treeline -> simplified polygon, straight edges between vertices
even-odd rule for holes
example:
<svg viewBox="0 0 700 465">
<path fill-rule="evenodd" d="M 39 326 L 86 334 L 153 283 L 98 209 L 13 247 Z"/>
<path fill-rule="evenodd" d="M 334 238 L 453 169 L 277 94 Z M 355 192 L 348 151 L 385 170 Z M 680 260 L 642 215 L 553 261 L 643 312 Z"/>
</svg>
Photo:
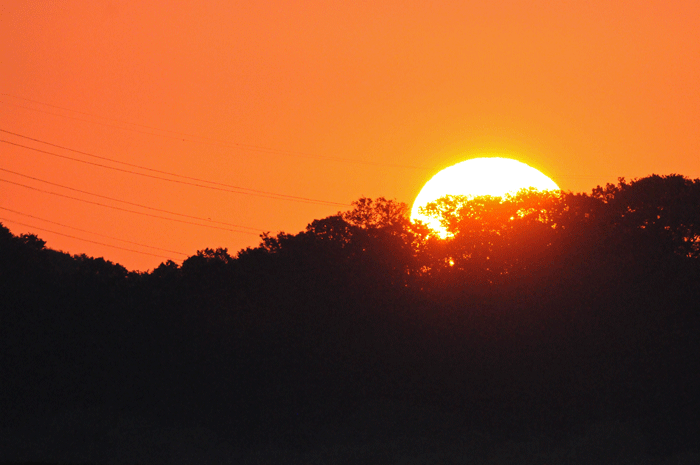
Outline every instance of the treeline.
<svg viewBox="0 0 700 465">
<path fill-rule="evenodd" d="M 299 234 L 263 235 L 260 245 L 231 255 L 225 248 L 201 250 L 181 263 L 167 262 L 148 273 L 136 273 L 100 258 L 70 255 L 49 249 L 34 235 L 13 236 L 6 227 L 0 227 L 0 287 L 1 407 L 8 416 L 69 405 L 104 405 L 174 422 L 207 425 L 244 444 L 278 443 L 301 448 L 328 442 L 407 438 L 447 441 L 477 432 L 502 441 L 532 434 L 572 435 L 599 421 L 627 421 L 640 425 L 651 453 L 662 455 L 697 446 L 700 381 L 700 179 L 655 175 L 594 189 L 591 194 L 525 192 L 508 199 L 448 197 L 428 208 L 442 218 L 449 237 L 441 239 L 409 221 L 407 205 L 384 199 L 359 199 L 351 210 L 312 222 Z"/>
</svg>

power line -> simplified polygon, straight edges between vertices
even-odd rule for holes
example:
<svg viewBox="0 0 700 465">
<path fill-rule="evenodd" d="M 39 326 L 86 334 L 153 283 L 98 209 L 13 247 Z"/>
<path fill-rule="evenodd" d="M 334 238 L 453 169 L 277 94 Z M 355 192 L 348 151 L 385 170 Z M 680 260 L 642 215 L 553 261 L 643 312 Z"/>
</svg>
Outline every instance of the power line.
<svg viewBox="0 0 700 465">
<path fill-rule="evenodd" d="M 212 225 L 196 223 L 188 221 L 151 214 L 104 204 L 74 197 L 50 191 L 45 190 L 0 178 L 0 182 L 4 182 L 37 191 L 86 203 L 100 206 L 117 210 L 155 218 L 163 219 L 176 222 L 210 228 L 245 234 L 258 235 L 258 234 L 248 231 L 244 231 L 221 227 Z"/>
<path fill-rule="evenodd" d="M 161 170 L 154 169 L 135 164 L 120 161 L 106 157 L 100 156 L 44 141 L 39 139 L 33 138 L 9 131 L 0 128 L 0 132 L 7 133 L 19 137 L 80 154 L 99 159 L 156 173 L 177 177 L 194 181 L 207 183 L 219 186 L 250 191 L 255 193 L 266 194 L 277 196 L 287 197 L 291 199 L 302 200 L 306 200 L 316 202 L 322 202 L 337 205 L 346 205 L 333 202 L 328 202 L 320 200 L 291 196 L 245 188 L 189 176 L 181 175 Z M 110 169 L 114 168 L 98 164 L 97 166 L 105 167 Z M 71 158 L 68 159 L 84 162 L 83 161 Z M 167 181 L 176 182 L 173 179 Z M 140 175 L 142 173 L 133 173 Z M 209 186 L 200 186 L 209 188 Z"/>
<path fill-rule="evenodd" d="M 419 166 L 385 163 L 319 155 L 302 152 L 278 149 L 250 144 L 246 144 L 231 142 L 223 142 L 218 140 L 172 130 L 159 128 L 112 118 L 50 104 L 5 93 L 0 93 L 0 96 L 5 96 L 64 110 L 120 123 L 144 128 L 171 134 L 162 134 L 95 121 L 24 106 L 13 103 L 2 101 L 0 103 L 56 116 L 75 120 L 154 136 L 180 140 L 187 142 L 201 143 L 229 148 L 241 149 L 277 155 L 286 155 L 310 159 L 319 159 L 328 161 L 386 167 L 431 171 L 430 168 Z"/>
<path fill-rule="evenodd" d="M 182 252 L 165 249 L 127 240 L 82 229 L 56 222 L 32 215 L 24 213 L 4 207 L 0 207 L 0 210 L 3 210 L 42 221 L 78 231 L 87 233 L 115 240 L 140 246 L 157 250 L 188 256 L 188 254 Z"/>
<path fill-rule="evenodd" d="M 150 253 L 126 248 L 108 244 L 95 241 L 74 236 L 50 230 L 30 225 L 13 220 L 8 219 L 0 217 L 0 220 L 16 224 L 34 229 L 59 235 L 86 242 L 88 242 L 117 249 L 128 251 L 141 254 L 148 255 L 160 258 L 170 259 L 170 257 Z"/>
<path fill-rule="evenodd" d="M 37 181 L 54 186 L 81 193 L 109 200 L 160 212 L 188 218 L 230 226 L 249 230 L 257 232 L 261 229 L 224 222 L 212 220 L 205 218 L 174 212 L 167 210 L 151 207 L 141 204 L 122 200 L 111 197 L 93 193 L 86 191 L 55 183 L 38 178 L 2 168 L 0 168 L 1 171 Z"/>
<path fill-rule="evenodd" d="M 226 143 L 213 139 L 177 131 L 145 125 L 103 116 L 22 97 L 6 93 L 0 93 L 0 95 L 80 114 L 144 128 L 174 134 L 173 136 L 142 131 L 131 128 L 125 128 L 96 121 L 78 118 L 7 102 L 0 101 L 2 103 L 33 111 L 41 112 L 56 116 L 68 118 L 90 123 L 98 124 L 155 136 L 166 137 L 189 142 L 206 143 L 233 148 L 240 148 L 274 154 L 289 155 L 333 161 L 389 167 L 413 169 L 433 172 L 433 168 L 419 166 L 363 161 L 337 157 L 331 157 L 300 152 L 277 149 L 250 144 Z M 555 177 L 565 178 L 597 179 L 601 177 L 596 175 L 558 174 Z M 184 139 L 180 136 L 190 137 L 203 140 L 190 140 Z M 616 177 L 611 175 L 606 177 Z"/>
<path fill-rule="evenodd" d="M 115 122 L 172 134 L 161 134 L 139 130 L 134 128 L 127 128 L 111 124 L 56 113 L 3 101 L 1 103 L 14 106 L 28 110 L 40 112 L 56 116 L 135 132 L 143 134 L 197 143 L 202 143 L 231 148 L 250 150 L 265 153 L 281 155 L 289 155 L 297 157 L 375 166 L 432 171 L 434 170 L 428 167 L 409 165 L 365 161 L 336 157 L 325 156 L 301 152 L 277 149 L 250 144 L 228 143 L 209 138 L 183 132 L 160 128 L 99 115 L 13 95 L 6 93 L 0 93 L 0 95 L 80 114 Z M 594 179 L 607 178 L 617 178 L 617 176 L 610 175 L 606 176 L 574 174 L 555 174 L 556 178 Z M 139 166 L 108 159 L 117 163 L 122 163 L 129 166 Z M 168 173 L 169 174 L 187 179 L 189 177 Z M 31 140 L 35 140 L 25 136 L 17 135 Z M 203 182 L 214 183 L 206 180 L 198 180 Z M 81 152 L 66 148 L 77 153 Z M 150 170 L 149 168 L 139 167 L 143 169 Z M 58 147 L 62 146 L 46 143 Z M 8 131 L 2 131 L 12 134 L 15 134 Z M 195 140 L 186 138 L 200 139 Z"/>
<path fill-rule="evenodd" d="M 60 106 L 14 95 L 6 93 L 0 93 L 0 96 L 10 97 L 54 108 L 94 117 L 110 121 L 142 127 L 148 129 L 192 137 L 199 137 L 194 135 L 166 129 L 158 128 L 146 125 L 126 121 L 114 118 L 108 117 Z M 34 111 L 42 111 L 29 107 L 20 107 Z M 64 115 L 49 113 L 56 116 L 66 116 Z M 89 120 L 81 120 L 87 122 L 94 122 Z M 9 104 L 13 105 L 20 106 L 15 104 Z"/>
<path fill-rule="evenodd" d="M 88 123 L 109 127 L 126 130 L 142 134 L 170 138 L 186 141 L 180 137 L 171 136 L 164 134 L 159 134 L 140 130 L 133 128 L 126 128 L 119 126 L 98 121 L 93 121 L 88 119 L 71 116 L 40 109 L 36 108 L 33 108 L 17 104 L 4 101 L 0 101 L 0 103 L 32 111 L 40 112 L 46 114 Z M 125 123 L 128 124 L 136 124 L 134 123 Z M 56 107 L 60 109 L 64 107 Z M 67 110 L 71 112 L 75 110 Z M 1 95 L 9 95 L 7 94 L 0 94 Z"/>
<path fill-rule="evenodd" d="M 229 187 L 229 189 L 173 179 L 143 173 L 79 159 L 16 143 L 2 139 L 0 139 L 0 142 L 24 148 L 49 155 L 74 161 L 117 171 L 170 182 L 238 194 L 251 195 L 281 200 L 289 200 L 309 203 L 342 206 L 348 206 L 348 204 L 294 196 L 263 191 L 218 183 L 202 180 L 199 182 L 208 182 L 213 184 L 217 184 Z M 184 176 L 165 172 L 161 172 L 169 175 L 185 178 L 188 178 Z M 0 132 L 6 132 L 14 135 L 14 133 L 0 129 Z M 124 163 L 118 161 L 104 158 L 108 160 L 117 163 Z M 154 171 L 148 168 L 140 167 L 138 168 Z M 103 158 L 94 155 L 86 154 L 98 158 Z M 79 152 L 71 149 L 66 149 L 77 152 Z M 238 191 L 231 189 L 240 189 Z M 42 142 L 51 145 L 50 143 Z"/>
</svg>

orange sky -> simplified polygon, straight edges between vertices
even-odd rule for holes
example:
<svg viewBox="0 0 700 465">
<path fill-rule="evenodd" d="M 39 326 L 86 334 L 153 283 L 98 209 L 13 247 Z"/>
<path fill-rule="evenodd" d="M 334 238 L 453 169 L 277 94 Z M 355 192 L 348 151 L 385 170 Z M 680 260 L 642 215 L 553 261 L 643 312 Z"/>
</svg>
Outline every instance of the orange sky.
<svg viewBox="0 0 700 465">
<path fill-rule="evenodd" d="M 47 1 L 0 1 L 0 131 L 0 156 L 0 219 L 14 234 L 33 232 L 55 249 L 107 258 L 137 270 L 150 270 L 169 257 L 178 261 L 204 247 L 227 247 L 232 252 L 258 244 L 259 231 L 298 233 L 309 221 L 331 215 L 362 196 L 394 198 L 411 204 L 423 184 L 441 168 L 483 153 L 510 155 L 541 170 L 566 190 L 584 192 L 617 178 L 676 173 L 700 178 L 700 1 L 583 2 L 517 1 L 466 2 L 206 1 Z M 10 144 L 19 144 L 70 157 L 163 177 L 171 177 L 53 147 L 26 137 L 122 162 L 244 188 L 328 202 L 323 204 L 232 193 L 155 179 L 81 163 Z M 151 210 L 156 209 L 253 228 L 244 233 L 168 221 L 47 194 L 19 184 L 104 204 L 199 223 L 204 221 Z M 159 255 L 149 256 L 61 236 L 46 230 Z M 39 180 L 153 208 L 147 209 L 45 184 Z M 169 250 L 154 250 L 114 238 Z"/>
</svg>

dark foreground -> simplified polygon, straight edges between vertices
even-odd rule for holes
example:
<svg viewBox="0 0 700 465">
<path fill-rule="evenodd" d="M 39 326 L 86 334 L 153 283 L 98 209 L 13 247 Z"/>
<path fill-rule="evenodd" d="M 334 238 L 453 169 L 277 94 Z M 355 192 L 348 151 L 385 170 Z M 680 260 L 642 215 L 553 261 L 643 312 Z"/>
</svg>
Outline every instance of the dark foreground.
<svg viewBox="0 0 700 465">
<path fill-rule="evenodd" d="M 352 211 L 315 221 L 298 235 L 263 236 L 261 246 L 231 255 L 224 249 L 200 251 L 180 265 L 169 262 L 148 273 L 134 273 L 102 259 L 69 255 L 46 248 L 37 236 L 15 236 L 0 228 L 0 459 L 16 463 L 115 464 L 195 463 L 290 464 L 686 464 L 700 464 L 700 180 L 655 177 L 598 190 L 589 196 L 526 197 L 515 202 L 451 203 L 443 207 L 457 211 L 453 240 L 436 240 L 408 222 L 402 204 L 361 199 Z"/>
</svg>

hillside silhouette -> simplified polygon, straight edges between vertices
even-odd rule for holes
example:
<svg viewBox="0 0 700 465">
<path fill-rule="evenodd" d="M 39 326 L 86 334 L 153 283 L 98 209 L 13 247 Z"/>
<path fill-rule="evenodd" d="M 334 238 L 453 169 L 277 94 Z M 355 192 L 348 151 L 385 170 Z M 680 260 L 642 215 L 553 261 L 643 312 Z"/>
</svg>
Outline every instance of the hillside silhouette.
<svg viewBox="0 0 700 465">
<path fill-rule="evenodd" d="M 212 431 L 240 463 L 255 463 L 251 454 L 266 450 L 268 463 L 309 462 L 323 450 L 344 451 L 327 463 L 404 463 L 396 457 L 425 457 L 425 463 L 611 463 L 670 463 L 671 458 L 698 456 L 700 404 L 700 179 L 654 175 L 594 189 L 590 194 L 524 192 L 506 199 L 449 197 L 428 206 L 427 211 L 440 217 L 451 236 L 442 240 L 423 225 L 410 223 L 407 205 L 384 199 L 358 199 L 349 211 L 315 220 L 298 234 L 262 234 L 260 245 L 231 254 L 224 248 L 201 250 L 179 265 L 171 260 L 146 273 L 132 272 L 107 260 L 51 250 L 35 235 L 14 235 L 0 224 L 0 309 L 2 448 L 10 460 L 98 461 L 120 447 L 123 435 L 144 423 Z M 62 427 L 75 444 L 57 438 Z M 45 426 L 61 417 L 61 428 Z M 44 452 L 31 455 L 40 442 Z M 93 452 L 78 455 L 89 444 Z"/>
</svg>

